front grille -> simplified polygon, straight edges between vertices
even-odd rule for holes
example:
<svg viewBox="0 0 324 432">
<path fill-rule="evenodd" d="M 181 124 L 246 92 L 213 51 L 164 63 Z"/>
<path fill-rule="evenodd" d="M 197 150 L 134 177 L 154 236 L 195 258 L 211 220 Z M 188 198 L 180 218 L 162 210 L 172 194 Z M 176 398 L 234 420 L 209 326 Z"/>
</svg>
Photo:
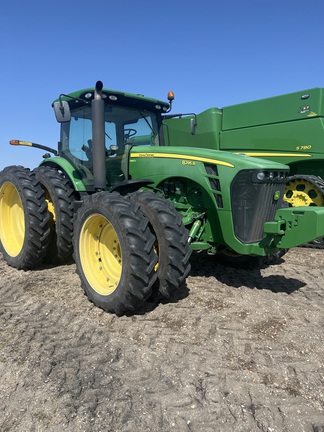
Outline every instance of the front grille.
<svg viewBox="0 0 324 432">
<path fill-rule="evenodd" d="M 274 220 L 274 216 L 277 210 L 285 206 L 282 199 L 284 194 L 285 185 L 285 181 L 278 179 L 262 181 L 255 181 L 255 171 L 251 170 L 246 170 L 238 173 L 231 185 L 231 199 L 234 229 L 236 237 L 243 243 L 250 243 L 259 242 L 264 236 L 264 223 L 270 221 Z M 278 200 L 278 192 L 280 192 L 280 196 Z"/>
</svg>

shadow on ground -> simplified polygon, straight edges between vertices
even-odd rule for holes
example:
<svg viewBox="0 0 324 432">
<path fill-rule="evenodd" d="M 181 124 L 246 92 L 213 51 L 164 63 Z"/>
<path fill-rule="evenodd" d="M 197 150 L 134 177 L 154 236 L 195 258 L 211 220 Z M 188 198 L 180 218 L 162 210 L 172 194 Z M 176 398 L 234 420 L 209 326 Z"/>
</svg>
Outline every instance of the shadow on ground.
<svg viewBox="0 0 324 432">
<path fill-rule="evenodd" d="M 234 288 L 238 288 L 244 286 L 251 288 L 270 290 L 275 293 L 285 293 L 290 294 L 298 290 L 306 285 L 303 281 L 295 278 L 288 278 L 283 275 L 277 274 L 266 276 L 262 275 L 262 269 L 269 267 L 265 265 L 256 266 L 252 269 L 248 268 L 235 268 L 221 264 L 217 260 L 215 256 L 204 253 L 193 253 L 191 260 L 191 269 L 190 276 L 195 277 L 214 277 L 219 281 Z M 271 265 L 270 268 L 273 268 L 275 274 L 277 265 Z M 284 259 L 281 259 L 278 265 L 284 263 Z"/>
</svg>

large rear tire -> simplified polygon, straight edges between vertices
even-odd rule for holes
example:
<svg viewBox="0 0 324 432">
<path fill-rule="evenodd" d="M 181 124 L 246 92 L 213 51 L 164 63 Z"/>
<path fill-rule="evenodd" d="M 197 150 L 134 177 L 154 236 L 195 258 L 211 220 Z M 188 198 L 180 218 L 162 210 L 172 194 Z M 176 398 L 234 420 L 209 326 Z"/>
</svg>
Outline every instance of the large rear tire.
<svg viewBox="0 0 324 432">
<path fill-rule="evenodd" d="M 121 315 L 128 311 L 133 311 L 141 305 L 151 294 L 153 285 L 157 277 L 154 268 L 157 262 L 157 257 L 153 249 L 154 237 L 149 230 L 148 221 L 142 214 L 137 206 L 127 198 L 116 193 L 100 192 L 86 198 L 77 213 L 74 228 L 74 255 L 77 271 L 81 279 L 82 286 L 89 299 L 97 306 L 109 312 Z"/>
<path fill-rule="evenodd" d="M 70 185 L 69 180 L 56 170 L 47 166 L 42 166 L 34 170 L 36 177 L 39 181 L 44 189 L 50 221 L 51 236 L 50 237 L 50 244 L 44 260 L 48 263 L 55 264 L 64 263 L 72 258 L 73 246 L 72 242 L 73 222 L 73 213 L 74 191 Z"/>
<path fill-rule="evenodd" d="M 0 174 L 0 249 L 4 258 L 9 265 L 18 269 L 31 269 L 37 266 L 42 262 L 47 250 L 49 242 L 49 217 L 43 189 L 33 173 L 27 169 L 20 166 L 11 166 L 4 169 Z"/>
<path fill-rule="evenodd" d="M 169 298 L 175 294 L 190 272 L 191 266 L 189 262 L 192 251 L 188 243 L 188 239 L 189 233 L 183 224 L 181 215 L 177 212 L 172 203 L 164 198 L 149 191 L 139 191 L 130 195 L 131 199 L 139 205 L 142 212 L 149 220 L 151 230 L 156 237 L 155 247 L 158 257 L 158 263 L 156 270 L 158 277 L 154 287 L 154 294 L 158 293 L 158 297 L 163 298 Z"/>
</svg>

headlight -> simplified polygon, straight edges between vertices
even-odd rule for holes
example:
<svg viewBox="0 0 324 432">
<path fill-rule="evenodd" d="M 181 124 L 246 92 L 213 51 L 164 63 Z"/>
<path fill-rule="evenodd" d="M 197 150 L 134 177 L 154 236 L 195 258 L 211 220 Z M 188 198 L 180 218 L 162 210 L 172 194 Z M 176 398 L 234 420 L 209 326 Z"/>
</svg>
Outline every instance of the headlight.
<svg viewBox="0 0 324 432">
<path fill-rule="evenodd" d="M 262 170 L 258 171 L 254 171 L 252 174 L 252 182 L 258 182 L 256 183 L 264 182 L 285 183 L 289 174 L 288 170 L 284 171 L 266 170 Z"/>
<path fill-rule="evenodd" d="M 266 174 L 263 172 L 258 172 L 256 176 L 259 181 L 262 181 L 266 178 Z"/>
</svg>

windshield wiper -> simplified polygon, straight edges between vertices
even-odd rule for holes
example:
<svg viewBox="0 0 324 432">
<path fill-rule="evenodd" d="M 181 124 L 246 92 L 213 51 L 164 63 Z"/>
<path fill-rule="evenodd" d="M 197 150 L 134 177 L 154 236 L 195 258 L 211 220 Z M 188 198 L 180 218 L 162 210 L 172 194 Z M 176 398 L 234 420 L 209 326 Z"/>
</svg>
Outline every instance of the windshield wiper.
<svg viewBox="0 0 324 432">
<path fill-rule="evenodd" d="M 144 119 L 147 124 L 151 130 L 151 131 L 155 136 L 155 130 L 154 132 L 153 128 L 147 119 L 145 115 L 144 117 L 144 115 L 139 109 L 138 111 L 143 119 Z"/>
</svg>

